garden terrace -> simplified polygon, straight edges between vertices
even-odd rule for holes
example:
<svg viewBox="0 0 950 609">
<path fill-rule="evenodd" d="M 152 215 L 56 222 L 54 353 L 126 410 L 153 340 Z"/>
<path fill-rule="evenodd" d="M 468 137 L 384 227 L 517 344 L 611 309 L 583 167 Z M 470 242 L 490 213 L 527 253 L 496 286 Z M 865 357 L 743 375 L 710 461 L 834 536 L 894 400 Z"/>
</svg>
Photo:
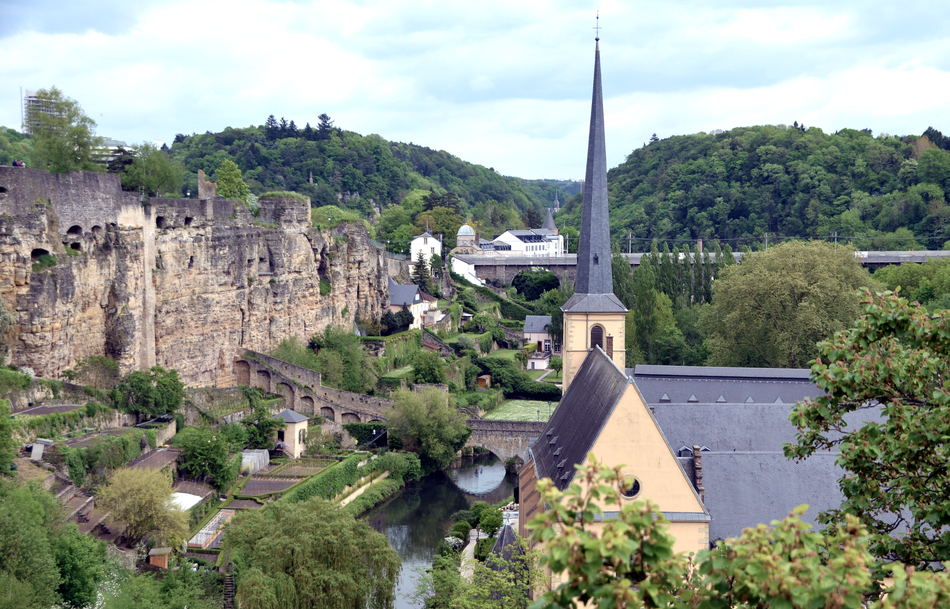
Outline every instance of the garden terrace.
<svg viewBox="0 0 950 609">
<path fill-rule="evenodd" d="M 142 459 L 137 459 L 130 466 L 134 468 L 162 469 L 176 462 L 179 456 L 183 451 L 179 449 L 165 448 L 154 451 Z M 184 490 L 179 490 L 179 492 L 191 492 Z"/>
</svg>

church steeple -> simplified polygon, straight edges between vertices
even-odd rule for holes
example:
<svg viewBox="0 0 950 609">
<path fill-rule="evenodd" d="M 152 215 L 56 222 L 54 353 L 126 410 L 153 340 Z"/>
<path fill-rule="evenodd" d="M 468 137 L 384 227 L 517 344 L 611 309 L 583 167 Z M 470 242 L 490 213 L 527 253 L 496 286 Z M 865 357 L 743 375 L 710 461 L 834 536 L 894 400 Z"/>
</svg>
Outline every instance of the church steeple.
<svg viewBox="0 0 950 609">
<path fill-rule="evenodd" d="M 574 294 L 561 308 L 564 314 L 563 359 L 563 388 L 565 392 L 591 350 L 600 347 L 621 370 L 625 365 L 625 316 L 628 310 L 613 292 L 608 201 L 605 131 L 599 41 L 599 35 L 596 41 L 593 90 L 587 162 Z"/>
</svg>

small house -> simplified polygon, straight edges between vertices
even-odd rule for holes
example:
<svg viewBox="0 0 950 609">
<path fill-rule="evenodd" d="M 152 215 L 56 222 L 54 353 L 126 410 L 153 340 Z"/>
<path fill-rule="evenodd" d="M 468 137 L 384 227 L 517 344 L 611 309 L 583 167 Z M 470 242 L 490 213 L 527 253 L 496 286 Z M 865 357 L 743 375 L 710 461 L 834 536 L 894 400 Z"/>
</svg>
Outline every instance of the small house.
<svg viewBox="0 0 950 609">
<path fill-rule="evenodd" d="M 477 391 L 484 391 L 491 388 L 491 375 L 482 375 L 477 377 Z"/>
<path fill-rule="evenodd" d="M 154 548 L 149 551 L 148 558 L 149 564 L 163 569 L 168 569 L 168 558 L 171 553 L 171 547 L 162 547 L 160 548 Z"/>
<path fill-rule="evenodd" d="M 289 454 L 294 458 L 299 458 L 304 450 L 309 418 L 293 410 L 285 409 L 273 417 L 282 419 L 286 423 L 286 428 L 277 431 L 277 441 L 284 444 L 284 451 Z"/>
</svg>

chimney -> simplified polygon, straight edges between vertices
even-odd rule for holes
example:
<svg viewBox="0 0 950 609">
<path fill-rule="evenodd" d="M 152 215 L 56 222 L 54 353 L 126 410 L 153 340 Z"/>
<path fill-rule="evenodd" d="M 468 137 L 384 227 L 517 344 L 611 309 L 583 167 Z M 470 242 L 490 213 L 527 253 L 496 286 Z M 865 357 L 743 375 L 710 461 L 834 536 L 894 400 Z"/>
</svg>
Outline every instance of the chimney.
<svg viewBox="0 0 950 609">
<path fill-rule="evenodd" d="M 703 252 L 703 240 L 698 238 L 696 246 L 697 252 L 700 256 Z"/>
<path fill-rule="evenodd" d="M 704 495 L 705 489 L 703 485 L 701 455 L 701 448 L 697 445 L 693 445 L 693 456 L 694 474 L 696 490 L 700 495 L 701 500 L 704 502 Z"/>
<path fill-rule="evenodd" d="M 613 344 L 614 340 L 611 334 L 606 337 L 606 354 L 609 358 L 613 359 Z"/>
</svg>

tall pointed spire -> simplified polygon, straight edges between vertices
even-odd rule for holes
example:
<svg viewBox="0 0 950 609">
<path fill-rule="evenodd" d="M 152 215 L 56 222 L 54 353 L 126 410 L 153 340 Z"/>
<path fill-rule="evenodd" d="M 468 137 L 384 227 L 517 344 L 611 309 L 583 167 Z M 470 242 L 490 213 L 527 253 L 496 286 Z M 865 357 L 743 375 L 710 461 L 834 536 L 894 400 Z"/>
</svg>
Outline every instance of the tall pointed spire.
<svg viewBox="0 0 950 609">
<path fill-rule="evenodd" d="M 599 40 L 599 35 L 596 39 L 593 89 L 588 152 L 581 223 L 577 259 L 577 270 L 574 295 L 563 307 L 563 311 L 594 312 L 627 311 L 613 293 L 609 223 L 606 150 Z"/>
</svg>

